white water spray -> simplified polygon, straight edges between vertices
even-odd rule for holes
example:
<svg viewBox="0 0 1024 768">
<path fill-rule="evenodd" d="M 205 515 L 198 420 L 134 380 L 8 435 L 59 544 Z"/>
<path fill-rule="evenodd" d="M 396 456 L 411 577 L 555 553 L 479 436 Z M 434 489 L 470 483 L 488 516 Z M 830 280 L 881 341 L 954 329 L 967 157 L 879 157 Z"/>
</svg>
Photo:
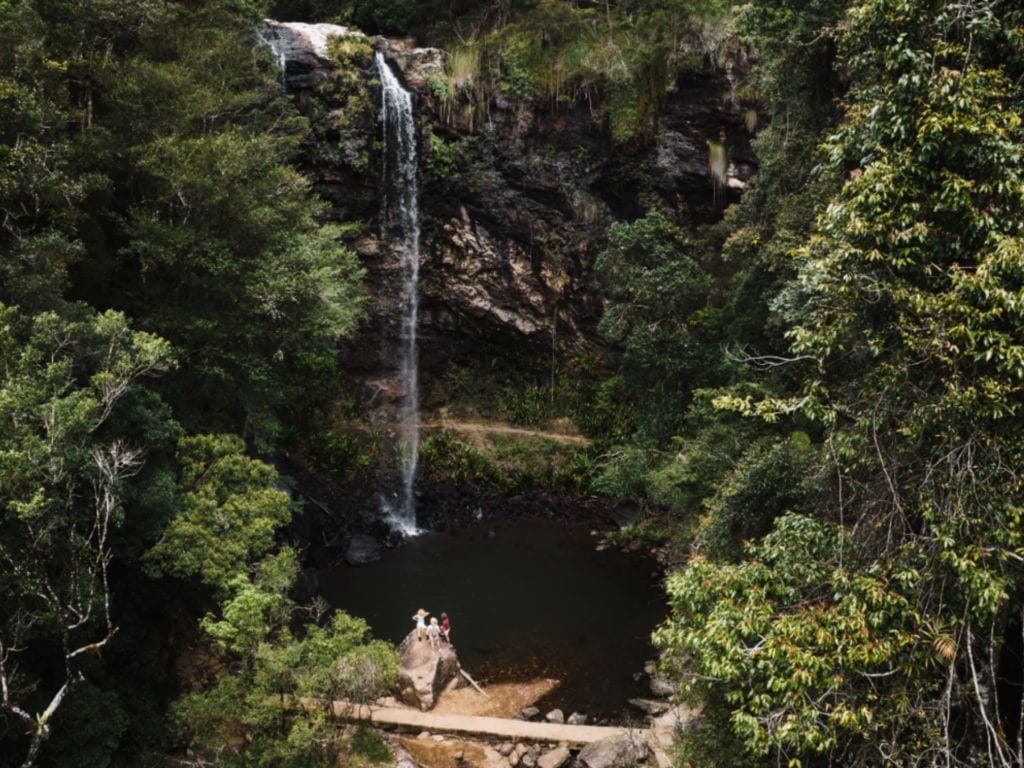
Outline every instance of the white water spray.
<svg viewBox="0 0 1024 768">
<path fill-rule="evenodd" d="M 381 508 L 391 525 L 409 536 L 417 533 L 414 487 L 419 451 L 419 434 L 417 332 L 419 302 L 418 283 L 420 248 L 417 147 L 411 95 L 399 82 L 381 53 L 376 52 L 375 62 L 382 89 L 380 120 L 383 130 L 383 200 L 382 237 L 400 257 L 402 276 L 400 299 L 398 370 L 402 393 L 397 416 L 397 445 L 400 481 L 397 494 L 390 500 L 386 494 L 381 494 Z"/>
</svg>

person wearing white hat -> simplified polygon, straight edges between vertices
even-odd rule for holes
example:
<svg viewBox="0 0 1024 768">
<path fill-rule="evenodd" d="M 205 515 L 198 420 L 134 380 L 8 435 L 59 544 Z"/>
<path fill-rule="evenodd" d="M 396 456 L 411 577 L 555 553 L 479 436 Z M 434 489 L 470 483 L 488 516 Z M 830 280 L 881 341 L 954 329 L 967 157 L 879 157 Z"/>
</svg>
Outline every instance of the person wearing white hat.
<svg viewBox="0 0 1024 768">
<path fill-rule="evenodd" d="M 427 636 L 427 628 L 425 622 L 425 617 L 430 613 L 421 608 L 412 616 L 412 620 L 416 622 L 417 638 L 419 640 L 424 640 Z"/>
</svg>

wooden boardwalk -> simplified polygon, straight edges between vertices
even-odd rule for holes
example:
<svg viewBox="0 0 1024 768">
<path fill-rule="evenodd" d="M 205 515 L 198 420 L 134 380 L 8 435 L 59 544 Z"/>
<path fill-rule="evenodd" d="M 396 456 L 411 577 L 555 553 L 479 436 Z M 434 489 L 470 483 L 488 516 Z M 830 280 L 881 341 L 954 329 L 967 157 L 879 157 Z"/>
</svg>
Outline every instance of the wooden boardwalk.
<svg viewBox="0 0 1024 768">
<path fill-rule="evenodd" d="M 340 702 L 335 702 L 335 715 L 362 720 L 367 720 L 375 724 L 400 726 L 451 733 L 482 734 L 517 740 L 540 741 L 563 743 L 572 746 L 581 746 L 613 735 L 625 733 L 627 729 L 615 727 L 563 724 L 484 716 L 454 715 L 419 711 L 410 709 L 369 706 L 352 707 Z"/>
<path fill-rule="evenodd" d="M 334 702 L 336 716 L 371 722 L 376 725 L 404 727 L 448 733 L 471 735 L 484 735 L 519 741 L 533 741 L 559 743 L 572 747 L 580 747 L 614 735 L 626 733 L 628 729 L 610 726 L 573 725 L 494 717 L 441 714 L 410 709 L 360 705 L 356 706 L 341 702 Z M 657 766 L 671 766 L 665 754 L 663 741 L 654 731 L 643 729 L 642 733 L 651 747 Z"/>
</svg>

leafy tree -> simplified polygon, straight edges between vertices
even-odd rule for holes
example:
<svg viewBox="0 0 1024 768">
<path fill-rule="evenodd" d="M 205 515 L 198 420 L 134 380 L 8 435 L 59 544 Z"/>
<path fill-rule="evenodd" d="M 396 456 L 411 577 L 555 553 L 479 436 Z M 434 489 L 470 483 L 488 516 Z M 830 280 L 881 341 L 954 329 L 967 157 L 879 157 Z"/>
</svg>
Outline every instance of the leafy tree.
<svg viewBox="0 0 1024 768">
<path fill-rule="evenodd" d="M 232 580 L 247 564 L 266 553 L 273 544 L 275 531 L 290 519 L 292 510 L 288 493 L 272 487 L 277 475 L 272 467 L 244 455 L 244 444 L 240 438 L 230 435 L 202 435 L 182 438 L 178 445 L 179 483 L 183 507 L 168 524 L 161 538 L 145 556 L 149 570 L 155 575 L 170 575 L 182 578 L 197 577 L 220 592 L 226 590 Z"/>
<path fill-rule="evenodd" d="M 1021 710 L 1018 691 L 1004 698 L 1020 675 L 998 661 L 1006 636 L 1020 627 L 1020 456 L 1021 334 L 1015 304 L 1020 287 L 1022 190 L 1021 59 L 1016 42 L 1020 10 L 996 4 L 968 8 L 923 0 L 872 0 L 851 10 L 839 46 L 851 78 L 846 117 L 826 143 L 824 173 L 839 190 L 820 207 L 815 234 L 799 252 L 799 277 L 775 305 L 792 321 L 791 349 L 803 379 L 792 399 L 722 398 L 722 404 L 772 417 L 798 410 L 824 426 L 835 478 L 832 498 L 818 518 L 783 518 L 743 564 L 725 566 L 698 559 L 672 583 L 679 611 L 662 639 L 689 659 L 729 703 L 733 731 L 750 752 L 801 761 L 846 764 L 1017 765 L 1023 748 L 1010 715 Z M 713 593 L 708 603 L 693 593 L 698 583 Z M 810 563 L 797 555 L 809 547 Z"/>
<path fill-rule="evenodd" d="M 34 0 L 0 4 L 0 96 L 5 106 L 0 115 L 0 243 L 10 258 L 0 263 L 0 299 L 32 309 L 53 309 L 68 297 L 127 312 L 140 327 L 170 340 L 183 353 L 181 369 L 160 386 L 186 428 L 245 430 L 272 443 L 278 417 L 305 380 L 332 367 L 336 339 L 352 330 L 362 313 L 361 270 L 354 254 L 341 246 L 337 230 L 320 222 L 321 206 L 291 162 L 307 126 L 292 103 L 281 95 L 271 57 L 255 55 L 254 25 L 262 15 L 261 2 L 152 3 L 141 0 Z"/>
<path fill-rule="evenodd" d="M 607 285 L 608 303 L 598 329 L 611 341 L 621 346 L 620 375 L 627 394 L 652 411 L 638 414 L 638 430 L 648 437 L 664 437 L 679 425 L 693 389 L 712 381 L 724 365 L 717 347 L 706 343 L 712 339 L 719 318 L 710 303 L 713 279 L 690 254 L 696 249 L 682 229 L 662 212 L 655 210 L 635 222 L 614 224 L 610 229 L 608 246 L 599 256 L 596 265 Z"/>
<path fill-rule="evenodd" d="M 786 440 L 779 440 L 773 435 L 755 440 L 717 481 L 714 493 L 703 500 L 705 511 L 695 541 L 695 549 L 716 559 L 736 559 L 742 542 L 759 539 L 769 532 L 775 519 L 786 513 L 805 508 L 812 484 L 818 474 L 815 467 L 817 451 L 805 433 L 795 432 Z"/>
<path fill-rule="evenodd" d="M 68 696 L 85 681 L 84 665 L 110 643 L 117 630 L 112 607 L 110 568 L 115 532 L 123 521 L 122 490 L 125 479 L 138 471 L 144 450 L 111 433 L 110 422 L 115 409 L 140 378 L 169 369 L 174 364 L 169 345 L 160 338 L 131 329 L 124 316 L 112 311 L 97 315 L 81 307 L 72 308 L 73 319 L 46 312 L 29 318 L 13 308 L 0 305 L 0 444 L 0 657 L 0 711 L 19 722 L 27 734 L 20 745 L 26 768 L 35 763 L 52 718 Z M 32 664 L 33 657 L 44 659 L 43 665 Z"/>
<path fill-rule="evenodd" d="M 0 2 L 0 212 L 0 247 L 6 256 L 0 262 L 0 300 L 36 309 L 56 308 L 68 282 L 67 267 L 82 253 L 73 236 L 74 206 L 98 180 L 76 178 L 70 166 L 70 145 L 61 128 L 72 107 L 64 84 L 65 64 L 47 50 L 44 43 L 45 23 L 28 3 Z"/>
<path fill-rule="evenodd" d="M 294 551 L 286 549 L 262 561 L 253 579 L 240 574 L 233 580 L 219 616 L 209 615 L 203 620 L 203 630 L 216 643 L 231 671 L 223 673 L 210 690 L 188 694 L 174 705 L 173 715 L 194 759 L 188 764 L 227 766 L 336 766 L 341 757 L 351 754 L 350 735 L 338 717 L 335 701 L 362 703 L 375 699 L 392 685 L 397 675 L 397 654 L 389 644 L 370 640 L 366 623 L 338 611 L 324 627 L 307 624 L 297 638 L 292 632 L 297 606 L 286 596 L 296 574 L 297 560 Z"/>
<path fill-rule="evenodd" d="M 789 515 L 779 519 L 774 530 L 749 549 L 746 562 L 723 566 L 700 556 L 692 559 L 685 570 L 672 574 L 668 583 L 674 618 L 656 633 L 656 641 L 669 647 L 682 661 L 686 692 L 706 695 L 709 686 L 719 686 L 731 711 L 731 727 L 754 757 L 781 754 L 793 757 L 810 753 L 829 754 L 836 764 L 859 764 L 866 757 L 851 747 L 897 749 L 911 757 L 930 747 L 930 719 L 924 712 L 914 713 L 918 701 L 892 679 L 893 669 L 920 673 L 941 664 L 942 657 L 916 640 L 917 619 L 912 601 L 891 586 L 892 581 L 909 577 L 879 562 L 866 568 L 846 530 L 805 516 Z M 918 721 L 922 738 L 890 745 L 892 720 L 885 712 Z"/>
<path fill-rule="evenodd" d="M 223 412 L 222 429 L 248 430 L 271 442 L 276 436 L 275 409 L 285 408 L 307 378 L 334 357 L 334 342 L 354 329 L 362 310 L 361 269 L 354 254 L 339 244 L 339 231 L 318 221 L 322 206 L 311 193 L 307 182 L 290 164 L 306 126 L 291 103 L 281 98 L 270 61 L 253 56 L 254 41 L 249 24 L 215 7 L 193 17 L 168 20 L 189 30 L 167 38 L 164 24 L 152 29 L 143 49 L 110 71 L 100 109 L 111 136 L 90 150 L 108 168 L 114 168 L 114 205 L 124 223 L 106 236 L 117 248 L 95 247 L 86 258 L 80 290 L 111 299 L 190 354 L 169 396 L 186 425 L 209 427 L 209 413 Z M 112 269 L 119 276 L 115 284 L 101 277 Z"/>
</svg>

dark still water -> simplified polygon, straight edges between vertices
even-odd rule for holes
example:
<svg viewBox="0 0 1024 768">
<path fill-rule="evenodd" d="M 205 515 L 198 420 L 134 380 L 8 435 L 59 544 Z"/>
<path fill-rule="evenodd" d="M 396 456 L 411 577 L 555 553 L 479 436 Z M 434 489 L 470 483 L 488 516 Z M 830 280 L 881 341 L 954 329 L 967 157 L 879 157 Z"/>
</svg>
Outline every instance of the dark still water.
<svg viewBox="0 0 1024 768">
<path fill-rule="evenodd" d="M 368 620 L 376 637 L 398 642 L 413 628 L 412 614 L 421 607 L 437 617 L 445 610 L 452 621 L 452 639 L 463 667 L 479 681 L 496 682 L 546 677 L 559 679 L 561 684 L 541 705 L 584 712 L 594 717 L 624 717 L 629 710 L 626 698 L 648 695 L 645 680 L 633 680 L 653 654 L 648 637 L 667 612 L 654 560 L 613 550 L 595 552 L 597 541 L 586 529 L 563 527 L 546 520 L 520 520 L 513 523 L 417 536 L 397 549 L 385 552 L 382 561 L 358 568 L 343 566 L 320 573 L 321 594 L 333 605 Z"/>
</svg>

